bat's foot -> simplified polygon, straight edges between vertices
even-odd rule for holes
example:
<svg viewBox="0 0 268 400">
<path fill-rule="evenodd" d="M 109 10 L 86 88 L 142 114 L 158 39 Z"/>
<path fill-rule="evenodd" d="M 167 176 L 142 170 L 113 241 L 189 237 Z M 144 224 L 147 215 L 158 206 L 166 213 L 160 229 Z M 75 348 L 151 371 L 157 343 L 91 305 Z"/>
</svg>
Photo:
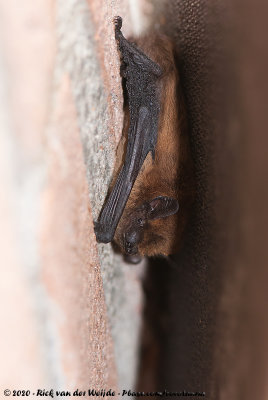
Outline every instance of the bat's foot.
<svg viewBox="0 0 268 400">
<path fill-rule="evenodd" d="M 115 28 L 116 31 L 120 31 L 120 30 L 122 26 L 122 18 L 119 16 L 115 16 L 113 19 L 114 24 Z"/>
</svg>

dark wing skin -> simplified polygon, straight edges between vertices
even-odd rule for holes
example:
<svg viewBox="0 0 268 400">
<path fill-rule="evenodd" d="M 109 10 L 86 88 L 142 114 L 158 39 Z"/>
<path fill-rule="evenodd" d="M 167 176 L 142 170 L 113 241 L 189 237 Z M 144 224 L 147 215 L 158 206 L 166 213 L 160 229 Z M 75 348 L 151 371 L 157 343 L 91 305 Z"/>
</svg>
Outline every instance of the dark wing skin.
<svg viewBox="0 0 268 400">
<path fill-rule="evenodd" d="M 114 186 L 104 205 L 98 220 L 95 224 L 95 233 L 98 242 L 107 243 L 113 240 L 114 234 L 123 212 L 133 186 L 140 170 L 148 153 L 151 152 L 154 159 L 154 152 L 157 140 L 158 121 L 160 106 L 160 95 L 159 82 L 162 72 L 160 66 L 151 60 L 134 45 L 126 40 L 121 32 L 122 20 L 120 16 L 114 19 L 115 27 L 115 35 L 121 55 L 122 66 L 121 70 L 122 74 L 126 81 L 126 86 L 130 118 L 130 123 L 128 133 L 128 140 L 125 161 L 120 171 Z"/>
</svg>

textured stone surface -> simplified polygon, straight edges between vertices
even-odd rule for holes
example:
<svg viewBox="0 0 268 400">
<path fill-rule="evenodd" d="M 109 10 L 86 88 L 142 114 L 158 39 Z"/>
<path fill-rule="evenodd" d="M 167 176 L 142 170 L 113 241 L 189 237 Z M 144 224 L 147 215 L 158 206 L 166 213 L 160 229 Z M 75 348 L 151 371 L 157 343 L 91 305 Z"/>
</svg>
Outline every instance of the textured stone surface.
<svg viewBox="0 0 268 400">
<path fill-rule="evenodd" d="M 87 171 L 90 201 L 94 220 L 96 219 L 105 199 L 112 174 L 116 147 L 121 134 L 122 124 L 122 97 L 121 80 L 119 74 L 119 57 L 116 47 L 112 21 L 114 16 L 119 14 L 123 16 L 126 35 L 130 33 L 130 20 L 126 1 L 104 2 L 90 1 L 90 2 L 70 0 L 67 6 L 65 1 L 59 1 L 57 7 L 57 22 L 58 54 L 55 78 L 57 84 L 59 76 L 65 72 L 70 76 L 71 85 L 75 100 Z M 98 249 L 100 260 L 104 291 L 114 345 L 115 356 L 119 379 L 119 386 L 133 387 L 135 380 L 135 375 L 138 352 L 138 340 L 141 312 L 141 306 L 142 294 L 139 282 L 143 266 L 134 267 L 124 264 L 121 257 L 113 252 L 110 245 L 99 245 Z"/>
<path fill-rule="evenodd" d="M 58 351 L 63 375 L 62 386 L 73 390 L 77 387 L 83 390 L 89 385 L 100 390 L 105 387 L 116 388 L 117 379 L 113 356 L 113 345 L 108 326 L 97 248 L 94 242 L 94 236 L 92 216 L 88 198 L 88 187 L 86 179 L 86 171 L 83 159 L 75 106 L 71 92 L 69 77 L 63 76 L 54 98 L 54 107 L 47 136 L 47 144 L 48 170 L 47 183 L 44 188 L 41 212 L 42 219 L 41 254 L 42 275 L 49 301 L 49 310 L 51 321 L 56 331 Z"/>
<path fill-rule="evenodd" d="M 106 194 L 113 170 L 114 155 L 123 124 L 121 81 L 119 74 L 119 59 L 114 39 L 112 19 L 117 14 L 123 15 L 125 34 L 131 33 L 131 21 L 128 1 L 103 2 L 80 0 L 57 1 L 27 0 L 21 8 L 15 1 L 1 2 L 1 77 L 1 96 L 0 109 L 2 165 L 1 170 L 4 198 L 1 204 L 3 248 L 1 255 L 2 278 L 1 283 L 6 306 L 2 311 L 7 324 L 1 331 L 5 341 L 3 351 L 7 360 L 6 348 L 16 348 L 16 355 L 11 352 L 8 363 L 2 363 L 1 375 L 4 383 L 18 389 L 23 385 L 35 389 L 39 386 L 66 389 L 134 387 L 138 353 L 138 344 L 142 302 L 140 283 L 143 265 L 134 268 L 124 264 L 121 257 L 113 252 L 110 245 L 96 245 L 92 219 L 96 219 Z M 17 369 L 18 373 L 11 377 L 11 369 Z"/>
</svg>

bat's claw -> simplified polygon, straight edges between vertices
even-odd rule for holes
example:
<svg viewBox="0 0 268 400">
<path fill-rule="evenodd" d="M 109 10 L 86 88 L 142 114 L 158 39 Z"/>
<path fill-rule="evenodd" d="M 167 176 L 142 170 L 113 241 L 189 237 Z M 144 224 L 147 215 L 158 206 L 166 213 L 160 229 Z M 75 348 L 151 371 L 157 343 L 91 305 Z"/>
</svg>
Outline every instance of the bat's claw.
<svg viewBox="0 0 268 400">
<path fill-rule="evenodd" d="M 113 19 L 113 20 L 115 27 L 116 31 L 120 31 L 120 30 L 122 26 L 122 18 L 119 16 L 115 16 Z"/>
</svg>

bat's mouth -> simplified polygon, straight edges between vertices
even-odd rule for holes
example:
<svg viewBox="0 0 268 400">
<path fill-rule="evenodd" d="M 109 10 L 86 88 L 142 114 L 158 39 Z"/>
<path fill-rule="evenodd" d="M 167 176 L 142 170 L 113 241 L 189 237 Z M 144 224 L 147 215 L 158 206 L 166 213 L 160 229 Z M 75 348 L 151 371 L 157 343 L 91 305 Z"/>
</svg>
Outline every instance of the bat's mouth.
<svg viewBox="0 0 268 400">
<path fill-rule="evenodd" d="M 142 258 L 143 257 L 139 254 L 135 254 L 137 255 L 124 255 L 124 258 L 125 262 L 126 262 L 130 264 L 137 264 L 141 262 Z"/>
</svg>

